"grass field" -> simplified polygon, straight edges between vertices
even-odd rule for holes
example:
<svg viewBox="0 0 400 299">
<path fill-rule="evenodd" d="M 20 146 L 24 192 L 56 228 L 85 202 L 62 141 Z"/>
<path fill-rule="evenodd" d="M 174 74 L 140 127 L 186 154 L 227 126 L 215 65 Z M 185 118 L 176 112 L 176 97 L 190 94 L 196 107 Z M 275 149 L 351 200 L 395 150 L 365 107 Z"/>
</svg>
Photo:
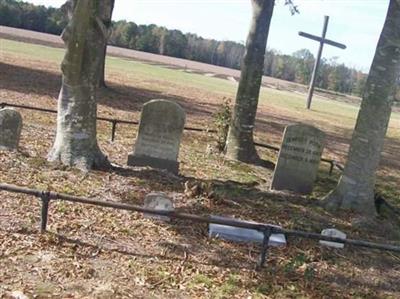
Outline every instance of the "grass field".
<svg viewBox="0 0 400 299">
<path fill-rule="evenodd" d="M 45 298 L 119 297 L 150 298 L 399 298 L 400 255 L 347 247 L 341 251 L 320 247 L 313 241 L 290 238 L 287 248 L 271 250 L 267 268 L 261 271 L 253 270 L 260 249 L 254 245 L 244 245 L 209 239 L 205 225 L 174 221 L 170 224 L 161 224 L 144 219 L 139 215 L 57 202 L 51 205 L 49 228 L 51 233 L 38 235 L 39 206 L 23 195 L 0 193 L 0 261 L 3 271 L 0 275 L 0 298 L 10 292 L 19 290 L 32 297 Z M 382 219 L 372 219 L 361 226 L 353 225 L 358 218 L 350 213 L 330 214 L 318 205 L 319 198 L 335 186 L 340 173 L 336 171 L 332 177 L 328 177 L 326 165 L 322 164 L 314 193 L 307 197 L 269 191 L 272 170 L 229 161 L 217 153 L 206 153 L 207 146 L 216 142 L 211 134 L 184 133 L 180 156 L 181 166 L 180 176 L 172 176 L 157 170 L 125 167 L 128 152 L 132 150 L 136 128 L 124 125 L 118 126 L 116 142 L 109 142 L 109 124 L 99 122 L 98 127 L 99 144 L 111 161 L 121 166 L 120 170 L 106 173 L 94 171 L 87 174 L 47 163 L 46 155 L 54 139 L 55 115 L 21 111 L 25 120 L 20 151 L 16 153 L 0 153 L 0 182 L 141 205 L 146 194 L 153 191 L 161 191 L 174 198 L 177 210 L 190 213 L 228 215 L 251 220 L 275 223 L 287 228 L 317 232 L 324 228 L 334 226 L 346 232 L 349 237 L 369 239 L 380 242 L 399 241 L 398 225 Z M 107 60 L 107 81 L 111 89 L 99 92 L 99 115 L 124 119 L 138 119 L 142 104 L 150 99 L 165 98 L 177 101 L 187 111 L 187 125 L 213 127 L 212 114 L 219 108 L 225 97 L 233 98 L 237 84 L 228 80 L 188 72 L 170 67 L 110 56 Z M 320 97 L 315 98 L 312 111 L 304 109 L 305 95 L 287 91 L 283 89 L 263 88 L 258 112 L 257 139 L 267 143 L 279 145 L 284 125 L 300 121 L 312 124 L 327 132 L 328 140 L 324 156 L 344 162 L 358 108 L 339 99 L 335 101 Z M 60 85 L 59 67 L 63 54 L 61 49 L 0 39 L 0 101 L 54 108 Z M 393 112 L 378 179 L 378 188 L 392 204 L 400 206 L 400 115 Z M 275 162 L 277 153 L 259 150 L 264 158 Z M 198 186 L 198 193 L 187 192 L 186 185 Z"/>
<path fill-rule="evenodd" d="M 264 87 L 261 92 L 260 101 L 261 106 L 270 106 L 282 109 L 295 119 L 308 118 L 303 121 L 314 120 L 328 125 L 339 123 L 347 129 L 351 130 L 354 126 L 356 116 L 359 110 L 357 106 L 342 102 L 329 100 L 316 96 L 314 98 L 312 111 L 306 111 L 304 108 L 305 95 L 298 94 L 282 90 L 278 90 Z M 182 70 L 171 69 L 163 66 L 147 64 L 142 62 L 115 57 L 109 57 L 107 60 L 107 67 L 110 71 L 123 73 L 128 78 L 142 78 L 142 80 L 154 79 L 184 86 L 196 88 L 230 97 L 234 97 L 236 90 L 237 84 L 224 79 L 205 76 L 201 74 L 189 73 Z M 12 41 L 3 39 L 1 42 L 1 50 L 3 55 L 17 55 L 26 59 L 30 59 L 50 61 L 59 65 L 63 57 L 63 49 L 55 48 Z M 393 112 L 387 136 L 400 138 L 400 113 Z M 163 86 L 151 86 L 154 90 L 163 91 Z M 307 112 L 307 117 L 303 114 Z"/>
</svg>

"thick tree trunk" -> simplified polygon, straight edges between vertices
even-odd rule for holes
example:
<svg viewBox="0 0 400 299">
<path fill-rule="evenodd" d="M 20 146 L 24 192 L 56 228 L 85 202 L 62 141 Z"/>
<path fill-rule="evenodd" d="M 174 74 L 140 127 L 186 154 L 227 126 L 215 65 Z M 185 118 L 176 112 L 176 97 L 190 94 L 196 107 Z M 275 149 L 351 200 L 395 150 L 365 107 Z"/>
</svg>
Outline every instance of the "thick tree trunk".
<svg viewBox="0 0 400 299">
<path fill-rule="evenodd" d="M 391 106 L 393 102 L 395 82 L 400 73 L 400 0 L 391 0 L 386 18 L 367 81 L 360 109 L 351 142 L 347 162 L 342 176 L 336 188 L 326 197 L 325 202 L 327 208 L 332 209 L 344 208 L 353 210 L 364 215 L 372 215 L 376 213 L 374 202 L 375 173 L 379 165 L 380 157 L 391 113 Z"/>
<path fill-rule="evenodd" d="M 78 167 L 83 170 L 95 168 L 105 168 L 109 166 L 107 159 L 100 150 L 97 143 L 96 116 L 97 104 L 94 96 L 92 96 L 95 92 L 85 85 L 77 86 L 72 86 L 67 84 L 64 79 L 58 100 L 57 134 L 53 147 L 48 156 L 50 161 L 59 161 L 65 165 Z"/>
<path fill-rule="evenodd" d="M 264 60 L 267 39 L 274 6 L 274 0 L 252 0 L 253 12 L 253 17 L 246 45 L 246 51 L 243 58 L 241 74 L 233 114 L 232 120 L 228 135 L 226 147 L 226 155 L 228 158 L 250 163 L 258 163 L 259 157 L 253 143 L 253 133 L 263 72 Z"/>
<path fill-rule="evenodd" d="M 63 34 L 62 38 L 66 44 L 66 53 L 61 67 L 63 75 L 62 86 L 59 96 L 58 103 L 57 131 L 54 145 L 48 156 L 49 161 L 58 161 L 65 165 L 77 167 L 84 170 L 95 168 L 109 168 L 109 162 L 100 150 L 97 143 L 96 118 L 97 112 L 96 89 L 95 84 L 99 79 L 102 58 L 101 54 L 105 45 L 108 33 L 107 28 L 104 24 L 105 20 L 102 16 L 101 10 L 105 1 L 95 0 L 74 0 L 69 7 L 73 10 L 70 14 L 71 19 Z"/>
</svg>

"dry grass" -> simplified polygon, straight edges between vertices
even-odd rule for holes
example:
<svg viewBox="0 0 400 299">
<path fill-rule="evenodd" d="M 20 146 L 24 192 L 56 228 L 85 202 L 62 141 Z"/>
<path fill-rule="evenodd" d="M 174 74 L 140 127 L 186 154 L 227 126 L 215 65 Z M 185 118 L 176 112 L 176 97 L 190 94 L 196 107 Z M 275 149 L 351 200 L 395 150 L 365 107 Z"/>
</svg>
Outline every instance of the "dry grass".
<svg viewBox="0 0 400 299">
<path fill-rule="evenodd" d="M 0 297 L 7 297 L 9 293 L 18 290 L 35 298 L 113 298 L 117 297 L 136 298 L 387 298 L 400 298 L 398 279 L 400 272 L 400 256 L 350 247 L 340 251 L 319 247 L 315 242 L 290 238 L 288 248 L 272 249 L 267 268 L 261 271 L 253 270 L 259 254 L 258 246 L 236 244 L 207 238 L 207 226 L 179 221 L 166 224 L 145 220 L 138 214 L 56 202 L 51 204 L 48 234 L 38 234 L 39 204 L 35 199 L 22 195 L 1 192 L 0 211 Z M 119 202 L 142 204 L 145 195 L 152 191 L 162 191 L 173 197 L 178 210 L 191 213 L 228 215 L 258 221 L 279 224 L 285 227 L 313 231 L 333 226 L 345 231 L 349 237 L 370 239 L 382 242 L 393 241 L 399 237 L 391 224 L 381 219 L 371 221 L 367 227 L 351 226 L 355 216 L 350 214 L 333 215 L 320 208 L 316 198 L 334 186 L 338 173 L 332 178 L 328 177 L 326 167 L 322 166 L 314 195 L 304 197 L 268 191 L 272 170 L 227 161 L 219 154 L 206 154 L 207 145 L 215 142 L 213 136 L 201 133 L 185 133 L 181 149 L 181 176 L 173 176 L 164 172 L 143 168 L 129 168 L 125 166 L 128 152 L 132 150 L 136 127 L 122 125 L 118 128 L 116 141 L 112 144 L 109 139 L 110 129 L 106 123 L 99 123 L 99 144 L 113 162 L 121 165 L 122 169 L 112 172 L 92 172 L 85 175 L 78 171 L 49 165 L 45 158 L 54 138 L 55 115 L 23 111 L 24 126 L 20 152 L 15 153 L 0 153 L 0 181 L 14 184 Z M 169 98 L 178 101 L 188 113 L 188 125 L 212 125 L 211 115 L 226 94 L 151 78 L 128 75 L 113 69 L 108 78 L 111 89 L 100 93 L 99 115 L 125 119 L 137 119 L 142 104 L 152 98 Z M 2 53 L 0 65 L 2 77 L 0 83 L 0 99 L 16 103 L 55 108 L 59 84 L 58 65 L 52 61 L 29 59 L 8 53 Z M 284 108 L 262 104 L 260 108 L 259 137 L 263 142 L 278 143 L 284 126 L 292 121 Z M 391 196 L 399 196 L 398 151 L 399 139 L 388 139 L 380 180 L 380 186 L 393 186 Z M 343 159 L 349 134 L 340 124 L 330 123 L 327 127 L 329 138 L 328 155 Z M 189 195 L 184 188 L 186 180 L 199 185 L 204 189 L 199 194 Z M 275 154 L 264 150 L 263 158 L 274 160 Z"/>
</svg>

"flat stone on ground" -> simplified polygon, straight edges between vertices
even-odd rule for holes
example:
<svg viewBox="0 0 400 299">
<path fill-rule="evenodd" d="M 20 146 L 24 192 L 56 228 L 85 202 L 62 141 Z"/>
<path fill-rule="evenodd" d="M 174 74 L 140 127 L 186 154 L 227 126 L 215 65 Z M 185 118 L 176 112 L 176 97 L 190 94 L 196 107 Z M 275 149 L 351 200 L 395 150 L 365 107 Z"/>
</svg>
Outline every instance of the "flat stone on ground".
<svg viewBox="0 0 400 299">
<path fill-rule="evenodd" d="M 144 207 L 150 209 L 162 211 L 174 211 L 173 201 L 164 193 L 160 192 L 152 192 L 154 193 L 149 193 L 146 197 L 144 201 Z M 149 218 L 164 221 L 170 221 L 170 217 L 146 213 L 144 215 L 145 218 Z"/>
<path fill-rule="evenodd" d="M 244 228 L 212 223 L 209 223 L 209 238 L 215 237 L 220 238 L 226 240 L 237 242 L 254 243 L 262 243 L 264 238 L 264 234 L 260 231 L 253 229 Z M 286 239 L 284 234 L 272 234 L 269 239 L 268 245 L 277 247 L 286 245 Z M 226 220 L 238 220 L 232 218 L 217 216 L 211 216 L 211 219 Z M 240 221 L 244 223 L 255 224 L 259 223 L 248 221 Z M 274 225 L 270 225 L 279 228 L 281 227 Z"/>
<path fill-rule="evenodd" d="M 346 234 L 336 229 L 332 228 L 330 229 L 326 229 L 322 230 L 321 235 L 326 236 L 339 238 L 346 239 Z M 344 243 L 326 241 L 320 240 L 320 244 L 325 246 L 337 248 L 344 248 Z"/>
</svg>

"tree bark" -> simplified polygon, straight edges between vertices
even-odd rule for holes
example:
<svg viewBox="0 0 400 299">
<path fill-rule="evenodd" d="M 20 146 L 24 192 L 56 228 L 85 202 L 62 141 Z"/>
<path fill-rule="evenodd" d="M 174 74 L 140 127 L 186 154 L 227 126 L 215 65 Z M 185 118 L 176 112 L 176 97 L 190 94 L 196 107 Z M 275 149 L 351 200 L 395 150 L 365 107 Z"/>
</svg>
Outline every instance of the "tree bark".
<svg viewBox="0 0 400 299">
<path fill-rule="evenodd" d="M 99 79 L 97 83 L 97 88 L 106 88 L 107 86 L 105 80 L 105 68 L 106 60 L 107 44 L 106 44 L 103 51 L 102 56 L 103 57 L 104 57 L 101 62 L 100 73 Z"/>
<path fill-rule="evenodd" d="M 112 20 L 111 22 L 112 17 L 112 13 L 114 8 L 114 4 L 115 0 L 102 0 L 104 1 L 100 1 L 102 6 L 100 9 L 101 14 L 102 14 L 101 18 L 107 21 L 104 21 L 104 25 L 105 25 L 108 31 L 108 34 L 106 42 L 104 46 L 103 51 L 101 54 L 102 55 L 99 79 L 97 83 L 96 87 L 100 88 L 104 88 L 108 86 L 106 86 L 105 77 L 105 67 L 107 48 L 107 44 L 108 40 L 111 30 Z"/>
<path fill-rule="evenodd" d="M 58 100 L 57 132 L 55 142 L 48 156 L 49 161 L 58 161 L 65 165 L 78 167 L 83 170 L 88 170 L 94 168 L 108 168 L 110 165 L 107 158 L 100 150 L 97 143 L 97 134 L 96 123 L 97 111 L 96 88 L 95 84 L 99 79 L 103 49 L 108 35 L 107 28 L 104 24 L 105 20 L 101 11 L 103 1 L 95 0 L 71 0 L 70 5 L 70 21 L 63 33 L 62 37 L 66 45 L 66 52 L 61 66 L 62 72 L 62 85 Z"/>
<path fill-rule="evenodd" d="M 241 74 L 231 123 L 226 144 L 226 156 L 231 159 L 237 160 L 249 163 L 257 163 L 260 159 L 253 143 L 253 133 L 263 72 L 264 60 L 267 39 L 274 6 L 274 0 L 252 0 L 253 12 L 253 16 L 251 25 L 246 44 L 246 49 L 243 60 Z"/>
<path fill-rule="evenodd" d="M 374 201 L 375 173 L 379 165 L 381 153 L 391 113 L 391 107 L 393 102 L 395 82 L 400 72 L 400 0 L 391 0 L 382 32 L 377 47 L 365 88 L 361 105 L 351 142 L 347 160 L 344 171 L 336 188 L 325 197 L 325 204 L 328 209 L 335 210 L 339 208 L 349 209 L 364 215 L 374 215 L 376 211 Z"/>
</svg>

